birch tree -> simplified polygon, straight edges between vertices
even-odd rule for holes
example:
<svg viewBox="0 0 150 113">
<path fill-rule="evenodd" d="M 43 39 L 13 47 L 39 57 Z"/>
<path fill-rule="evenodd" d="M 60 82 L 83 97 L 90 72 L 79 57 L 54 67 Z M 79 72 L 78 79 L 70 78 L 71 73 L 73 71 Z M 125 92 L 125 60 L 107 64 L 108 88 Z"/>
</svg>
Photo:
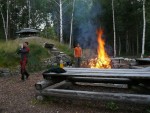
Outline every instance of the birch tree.
<svg viewBox="0 0 150 113">
<path fill-rule="evenodd" d="M 74 11 L 75 0 L 73 0 L 73 7 L 71 20 L 70 33 L 70 39 L 69 48 L 71 48 L 72 42 L 72 36 L 73 24 Z"/>
<path fill-rule="evenodd" d="M 31 7 L 30 0 L 28 0 L 28 10 L 29 16 L 28 25 L 30 29 L 31 26 Z"/>
<path fill-rule="evenodd" d="M 5 21 L 4 15 L 2 9 L 3 5 L 0 5 L 0 12 L 2 17 L 3 23 L 3 28 L 4 28 L 6 43 L 8 39 L 8 31 L 9 17 L 9 0 L 7 0 L 7 4 L 6 2 L 7 6 L 6 11 L 6 19 Z"/>
<path fill-rule="evenodd" d="M 0 10 L 3 22 L 3 26 L 5 35 L 6 42 L 7 40 L 7 34 L 6 30 L 6 26 L 5 22 L 6 24 L 4 17 L 2 10 L 2 5 L 0 5 Z"/>
<path fill-rule="evenodd" d="M 142 49 L 141 58 L 143 58 L 145 51 L 145 35 L 146 27 L 146 23 L 145 10 L 145 4 L 146 0 L 143 0 L 143 31 L 142 44 Z"/>
<path fill-rule="evenodd" d="M 114 37 L 114 57 L 116 57 L 116 32 L 115 25 L 115 21 L 114 8 L 114 0 L 112 0 L 112 8 L 113 20 L 113 25 Z"/>
<path fill-rule="evenodd" d="M 59 0 L 59 4 L 56 0 L 53 1 L 59 6 L 59 12 L 60 16 L 59 14 L 60 18 L 59 16 L 60 20 L 60 43 L 63 43 L 63 23 L 62 10 L 62 4 L 63 6 L 62 0 Z"/>
</svg>

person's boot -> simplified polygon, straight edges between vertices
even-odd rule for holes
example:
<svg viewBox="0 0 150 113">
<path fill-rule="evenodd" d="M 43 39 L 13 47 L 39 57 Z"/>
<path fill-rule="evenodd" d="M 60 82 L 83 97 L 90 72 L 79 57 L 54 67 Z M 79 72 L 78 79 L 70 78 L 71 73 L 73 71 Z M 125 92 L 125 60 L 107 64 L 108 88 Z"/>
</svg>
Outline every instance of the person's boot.
<svg viewBox="0 0 150 113">
<path fill-rule="evenodd" d="M 25 81 L 25 77 L 23 73 L 21 76 L 21 80 L 24 81 Z"/>
<path fill-rule="evenodd" d="M 26 75 L 26 79 L 28 79 L 29 75 L 30 76 L 28 72 L 26 71 L 23 73 Z"/>
</svg>

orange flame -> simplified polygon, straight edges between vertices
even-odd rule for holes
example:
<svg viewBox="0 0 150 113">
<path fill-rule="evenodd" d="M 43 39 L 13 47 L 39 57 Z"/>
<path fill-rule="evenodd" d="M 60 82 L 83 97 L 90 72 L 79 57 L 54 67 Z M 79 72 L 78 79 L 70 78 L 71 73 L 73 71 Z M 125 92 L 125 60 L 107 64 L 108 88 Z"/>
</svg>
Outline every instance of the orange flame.
<svg viewBox="0 0 150 113">
<path fill-rule="evenodd" d="M 111 60 L 107 53 L 106 54 L 105 47 L 105 41 L 102 39 L 103 31 L 104 30 L 100 29 L 97 31 L 97 39 L 98 43 L 97 52 L 98 55 L 97 58 L 93 59 L 90 60 L 89 66 L 92 68 L 111 68 L 111 64 L 110 66 L 111 62 Z"/>
</svg>

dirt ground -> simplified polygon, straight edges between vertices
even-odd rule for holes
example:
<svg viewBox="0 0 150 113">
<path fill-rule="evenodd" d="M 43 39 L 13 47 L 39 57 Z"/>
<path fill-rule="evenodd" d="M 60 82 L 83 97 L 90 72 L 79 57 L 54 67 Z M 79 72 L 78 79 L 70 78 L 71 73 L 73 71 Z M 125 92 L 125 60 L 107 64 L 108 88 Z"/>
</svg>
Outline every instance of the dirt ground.
<svg viewBox="0 0 150 113">
<path fill-rule="evenodd" d="M 36 91 L 34 86 L 36 82 L 37 82 L 43 79 L 41 73 L 35 73 L 30 76 L 29 80 L 23 82 L 21 81 L 19 76 L 13 76 L 5 78 L 4 77 L 0 77 L 0 84 L 1 82 L 0 89 L 0 113 L 150 113 L 150 103 L 149 105 L 145 105 L 132 103 L 115 103 L 101 101 L 93 102 L 77 100 L 71 101 L 63 99 L 49 99 L 49 101 L 38 101 L 35 99 L 36 95 Z"/>
</svg>

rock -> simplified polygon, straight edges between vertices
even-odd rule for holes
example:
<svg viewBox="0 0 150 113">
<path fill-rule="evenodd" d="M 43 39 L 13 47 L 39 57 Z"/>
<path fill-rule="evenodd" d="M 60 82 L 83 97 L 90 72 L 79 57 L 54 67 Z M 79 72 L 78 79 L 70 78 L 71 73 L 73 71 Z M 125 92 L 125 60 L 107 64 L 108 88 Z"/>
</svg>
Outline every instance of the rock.
<svg viewBox="0 0 150 113">
<path fill-rule="evenodd" d="M 54 46 L 54 44 L 45 43 L 44 46 L 45 48 L 52 49 Z"/>
<path fill-rule="evenodd" d="M 36 98 L 37 100 L 42 101 L 44 100 L 44 97 L 42 95 L 38 95 Z"/>
<path fill-rule="evenodd" d="M 11 73 L 2 73 L 1 76 L 6 77 L 12 76 L 11 75 Z"/>
</svg>

